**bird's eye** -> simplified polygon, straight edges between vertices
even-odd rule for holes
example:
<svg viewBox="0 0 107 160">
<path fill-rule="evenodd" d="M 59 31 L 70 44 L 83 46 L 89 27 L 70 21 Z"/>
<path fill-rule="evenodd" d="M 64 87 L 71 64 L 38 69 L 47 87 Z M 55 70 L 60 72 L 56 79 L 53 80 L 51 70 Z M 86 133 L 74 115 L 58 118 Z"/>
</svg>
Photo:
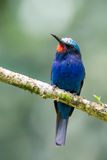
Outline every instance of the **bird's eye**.
<svg viewBox="0 0 107 160">
<path fill-rule="evenodd" d="M 74 48 L 72 45 L 66 44 L 66 46 L 68 49 L 73 48 Z"/>
</svg>

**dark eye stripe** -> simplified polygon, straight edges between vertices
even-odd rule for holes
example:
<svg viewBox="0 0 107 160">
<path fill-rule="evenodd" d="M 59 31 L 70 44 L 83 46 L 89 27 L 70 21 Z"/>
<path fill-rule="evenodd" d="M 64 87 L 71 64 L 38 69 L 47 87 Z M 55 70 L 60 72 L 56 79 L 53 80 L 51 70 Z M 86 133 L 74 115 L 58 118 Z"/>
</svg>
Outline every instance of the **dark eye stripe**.
<svg viewBox="0 0 107 160">
<path fill-rule="evenodd" d="M 66 44 L 66 47 L 69 48 L 74 48 L 74 46 L 72 45 Z"/>
</svg>

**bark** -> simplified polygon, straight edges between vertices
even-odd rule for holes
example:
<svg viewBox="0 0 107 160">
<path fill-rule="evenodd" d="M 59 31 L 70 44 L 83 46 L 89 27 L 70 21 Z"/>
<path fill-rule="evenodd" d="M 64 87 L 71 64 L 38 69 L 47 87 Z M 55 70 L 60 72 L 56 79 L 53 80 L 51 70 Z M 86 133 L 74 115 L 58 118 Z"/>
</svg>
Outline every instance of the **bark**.
<svg viewBox="0 0 107 160">
<path fill-rule="evenodd" d="M 80 96 L 77 96 L 63 90 L 55 87 L 56 86 L 51 86 L 51 85 L 35 79 L 33 79 L 27 76 L 17 73 L 10 71 L 1 67 L 0 68 L 0 81 L 14 86 L 18 87 L 22 89 L 27 90 L 40 96 L 43 98 L 48 98 L 62 102 L 70 106 L 70 107 L 72 106 L 87 113 L 92 116 L 102 120 L 107 121 L 107 104 L 92 102 Z"/>
</svg>

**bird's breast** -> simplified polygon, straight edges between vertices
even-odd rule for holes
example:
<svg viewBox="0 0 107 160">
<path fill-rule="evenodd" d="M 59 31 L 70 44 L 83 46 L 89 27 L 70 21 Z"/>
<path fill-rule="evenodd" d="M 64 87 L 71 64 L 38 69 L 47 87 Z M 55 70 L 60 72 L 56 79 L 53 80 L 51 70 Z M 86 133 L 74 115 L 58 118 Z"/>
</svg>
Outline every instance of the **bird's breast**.
<svg viewBox="0 0 107 160">
<path fill-rule="evenodd" d="M 80 84 L 81 82 L 84 78 L 84 67 L 80 59 L 71 58 L 70 60 L 70 58 L 62 61 L 59 61 L 55 60 L 52 66 L 52 80 L 53 84 L 54 84 L 59 87 L 66 90 L 70 91 L 71 89 L 71 91 L 79 89 Z"/>
</svg>

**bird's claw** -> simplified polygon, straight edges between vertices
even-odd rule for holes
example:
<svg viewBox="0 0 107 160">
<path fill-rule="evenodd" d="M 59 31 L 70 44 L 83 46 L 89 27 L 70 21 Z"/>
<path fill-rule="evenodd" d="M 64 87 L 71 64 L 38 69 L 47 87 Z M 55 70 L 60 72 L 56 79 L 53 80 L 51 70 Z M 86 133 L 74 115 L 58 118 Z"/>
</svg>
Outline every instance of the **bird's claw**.
<svg viewBox="0 0 107 160">
<path fill-rule="evenodd" d="M 76 93 L 71 93 L 75 96 L 78 94 Z"/>
<path fill-rule="evenodd" d="M 52 84 L 53 90 L 54 90 L 58 87 L 56 85 Z"/>
</svg>

